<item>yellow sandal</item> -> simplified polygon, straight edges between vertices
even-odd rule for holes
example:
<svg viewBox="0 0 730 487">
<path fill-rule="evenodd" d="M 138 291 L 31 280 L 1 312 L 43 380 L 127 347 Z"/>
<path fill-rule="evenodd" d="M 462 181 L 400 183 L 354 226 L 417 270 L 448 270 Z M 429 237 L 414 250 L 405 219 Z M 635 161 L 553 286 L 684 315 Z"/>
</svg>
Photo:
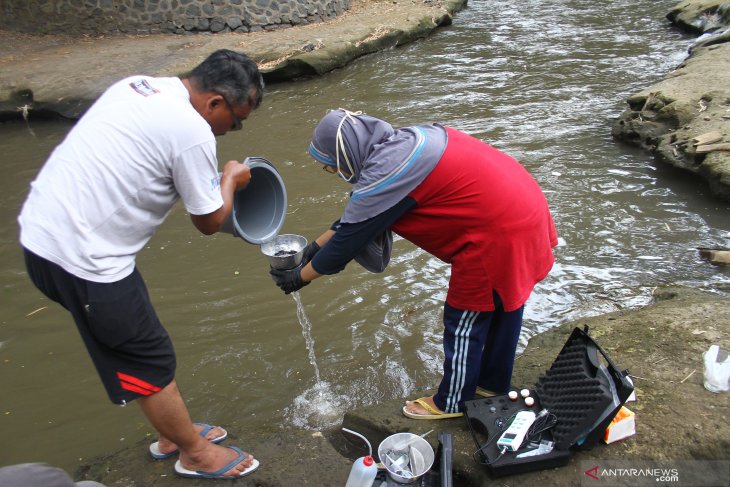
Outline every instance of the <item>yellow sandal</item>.
<svg viewBox="0 0 730 487">
<path fill-rule="evenodd" d="M 413 402 L 419 405 L 428 411 L 430 414 L 421 414 L 413 413 L 407 410 L 407 406 L 403 406 L 403 413 L 407 418 L 422 420 L 433 420 L 457 418 L 463 416 L 463 412 L 451 413 L 447 413 L 432 406 L 426 401 L 427 397 L 423 397 L 414 400 Z"/>
<path fill-rule="evenodd" d="M 489 390 L 477 386 L 475 394 L 478 396 L 485 397 L 493 397 L 498 395 L 500 395 Z"/>
</svg>

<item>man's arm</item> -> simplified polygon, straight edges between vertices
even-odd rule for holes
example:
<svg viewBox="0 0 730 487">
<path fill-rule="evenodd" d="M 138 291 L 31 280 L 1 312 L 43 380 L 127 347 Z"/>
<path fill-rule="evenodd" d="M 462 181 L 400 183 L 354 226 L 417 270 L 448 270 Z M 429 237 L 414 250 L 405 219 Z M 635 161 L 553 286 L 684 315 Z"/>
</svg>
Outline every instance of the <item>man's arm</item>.
<svg viewBox="0 0 730 487">
<path fill-rule="evenodd" d="M 219 231 L 231 214 L 233 207 L 233 197 L 236 191 L 246 187 L 251 179 L 251 175 L 249 166 L 238 161 L 232 160 L 226 163 L 223 170 L 220 183 L 220 188 L 223 200 L 223 205 L 215 211 L 204 215 L 190 215 L 192 221 L 196 228 L 202 233 L 206 235 L 211 235 Z"/>
</svg>

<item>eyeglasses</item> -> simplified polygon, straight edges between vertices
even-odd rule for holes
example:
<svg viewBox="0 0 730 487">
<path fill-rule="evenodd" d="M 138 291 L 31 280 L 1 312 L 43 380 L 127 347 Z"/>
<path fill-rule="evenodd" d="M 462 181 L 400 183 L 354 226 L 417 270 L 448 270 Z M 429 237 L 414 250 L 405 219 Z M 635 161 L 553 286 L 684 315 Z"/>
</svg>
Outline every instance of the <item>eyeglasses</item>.
<svg viewBox="0 0 730 487">
<path fill-rule="evenodd" d="M 323 165 L 323 170 L 328 173 L 331 174 L 337 174 L 337 168 L 333 166 L 327 165 Z"/>
<path fill-rule="evenodd" d="M 232 105 L 224 96 L 223 99 L 232 115 L 233 121 L 230 131 L 238 131 L 242 129 L 242 122 L 235 112 Z"/>
</svg>

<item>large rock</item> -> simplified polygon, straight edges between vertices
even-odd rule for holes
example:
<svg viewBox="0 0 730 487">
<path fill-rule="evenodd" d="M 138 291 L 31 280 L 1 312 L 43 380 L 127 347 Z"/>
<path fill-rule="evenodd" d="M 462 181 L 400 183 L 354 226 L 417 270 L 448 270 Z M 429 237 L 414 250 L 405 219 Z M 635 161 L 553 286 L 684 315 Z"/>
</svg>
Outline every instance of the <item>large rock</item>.
<svg viewBox="0 0 730 487">
<path fill-rule="evenodd" d="M 673 23 L 686 31 L 698 34 L 702 34 L 706 32 L 721 30 L 727 27 L 730 22 L 730 3 L 725 0 L 688 0 L 680 3 L 670 10 L 667 16 Z"/>
<path fill-rule="evenodd" d="M 715 19 L 713 24 L 723 23 L 719 33 L 701 38 L 691 51 L 691 55 L 678 67 L 658 83 L 628 98 L 629 109 L 624 112 L 613 125 L 612 133 L 615 138 L 640 146 L 654 153 L 658 160 L 688 171 L 705 179 L 713 193 L 722 199 L 730 201 L 730 111 L 730 42 L 730 35 L 726 31 L 730 17 L 730 3 L 705 0 L 688 0 L 675 7 L 668 17 L 682 27 L 702 31 L 697 26 L 701 24 L 707 27 L 707 16 Z"/>
</svg>

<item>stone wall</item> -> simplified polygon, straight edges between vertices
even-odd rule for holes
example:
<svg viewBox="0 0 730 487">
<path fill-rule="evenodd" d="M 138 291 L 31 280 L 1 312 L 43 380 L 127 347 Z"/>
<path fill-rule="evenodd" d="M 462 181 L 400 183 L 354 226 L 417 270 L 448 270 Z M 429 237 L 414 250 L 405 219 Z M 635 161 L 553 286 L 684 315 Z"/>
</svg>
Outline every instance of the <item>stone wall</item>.
<svg viewBox="0 0 730 487">
<path fill-rule="evenodd" d="M 352 0 L 0 0 L 0 29 L 32 33 L 83 35 L 184 33 L 201 32 L 250 32 L 282 28 L 317 22 L 325 18 L 335 16 L 350 8 Z"/>
</svg>

